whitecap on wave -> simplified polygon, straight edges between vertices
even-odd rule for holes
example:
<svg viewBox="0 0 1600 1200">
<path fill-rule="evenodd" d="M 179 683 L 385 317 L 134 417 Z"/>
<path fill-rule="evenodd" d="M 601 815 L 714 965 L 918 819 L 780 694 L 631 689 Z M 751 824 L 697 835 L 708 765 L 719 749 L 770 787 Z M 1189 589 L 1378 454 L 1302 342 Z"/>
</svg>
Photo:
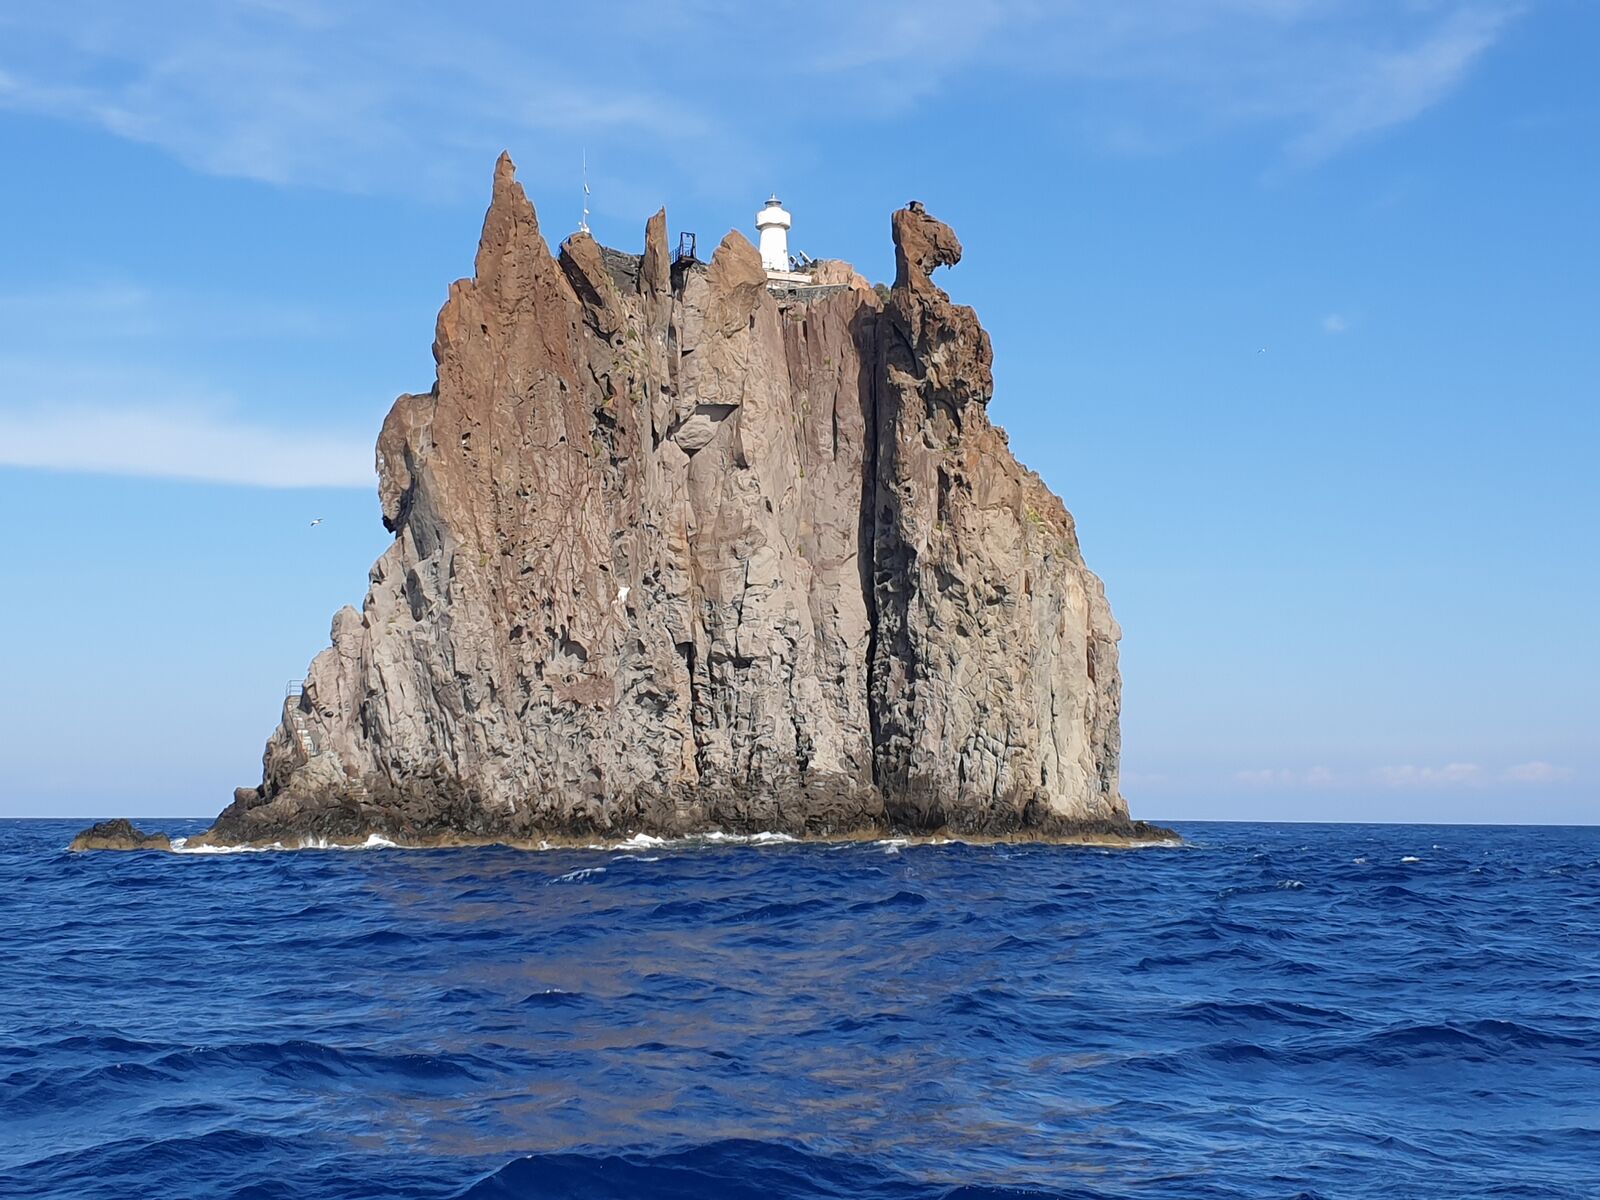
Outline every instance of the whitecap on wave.
<svg viewBox="0 0 1600 1200">
<path fill-rule="evenodd" d="M 643 850 L 663 847 L 667 845 L 666 839 L 642 833 L 638 833 L 611 848 L 618 850 Z"/>
<path fill-rule="evenodd" d="M 314 839 L 303 841 L 295 847 L 288 847 L 280 842 L 263 845 L 205 845 L 189 846 L 187 837 L 179 837 L 171 839 L 171 850 L 175 853 L 193 855 L 255 853 L 296 849 L 349 851 L 375 849 L 401 849 L 397 843 L 373 833 L 364 842 L 358 843 L 331 842 L 325 839 Z"/>
<path fill-rule="evenodd" d="M 208 855 L 252 853 L 286 849 L 278 842 L 268 846 L 223 846 L 211 845 L 189 846 L 187 837 L 176 837 L 171 839 L 170 848 L 173 853 L 196 855 Z"/>
<path fill-rule="evenodd" d="M 578 882 L 592 876 L 605 873 L 608 868 L 602 867 L 592 867 L 575 870 L 547 881 L 549 884 L 572 882 Z"/>
<path fill-rule="evenodd" d="M 589 848 L 631 852 L 664 848 L 688 848 L 707 845 L 767 845 L 797 843 L 799 839 L 788 834 L 776 832 L 760 832 L 746 835 L 712 831 L 675 838 L 663 838 L 642 833 L 636 834 L 618 843 L 608 844 L 593 844 Z"/>
<path fill-rule="evenodd" d="M 755 845 L 797 843 L 799 839 L 787 834 L 776 832 L 760 832 L 748 835 L 729 834 L 718 831 L 708 833 L 684 840 L 693 841 L 700 841 L 723 844 L 748 844 Z"/>
</svg>

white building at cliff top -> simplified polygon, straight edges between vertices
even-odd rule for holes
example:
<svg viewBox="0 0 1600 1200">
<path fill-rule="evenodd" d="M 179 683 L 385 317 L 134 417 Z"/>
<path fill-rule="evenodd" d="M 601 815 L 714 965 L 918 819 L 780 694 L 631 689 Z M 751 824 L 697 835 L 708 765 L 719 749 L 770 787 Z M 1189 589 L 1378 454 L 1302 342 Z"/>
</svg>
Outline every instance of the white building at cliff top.
<svg viewBox="0 0 1600 1200">
<path fill-rule="evenodd" d="M 763 266 L 766 270 L 787 272 L 790 268 L 787 240 L 788 231 L 792 226 L 792 217 L 782 206 L 775 193 L 757 215 L 756 222 L 759 238 L 759 248 Z"/>
<path fill-rule="evenodd" d="M 792 271 L 788 245 L 788 233 L 793 221 L 791 214 L 784 209 L 775 193 L 756 216 L 761 261 L 770 281 L 803 284 L 811 282 L 810 274 Z"/>
</svg>

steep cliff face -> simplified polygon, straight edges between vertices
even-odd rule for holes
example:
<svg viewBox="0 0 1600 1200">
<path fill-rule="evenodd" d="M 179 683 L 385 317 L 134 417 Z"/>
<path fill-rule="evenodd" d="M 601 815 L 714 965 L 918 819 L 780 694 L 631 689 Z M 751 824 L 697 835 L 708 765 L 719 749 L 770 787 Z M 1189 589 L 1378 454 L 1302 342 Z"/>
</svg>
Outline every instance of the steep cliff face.
<svg viewBox="0 0 1600 1200">
<path fill-rule="evenodd" d="M 835 285 L 802 296 L 769 290 L 755 247 L 731 232 L 708 263 L 669 261 L 664 212 L 647 223 L 643 256 L 617 254 L 576 233 L 552 256 L 508 158 L 500 160 L 472 279 L 454 283 L 437 323 L 435 388 L 398 399 L 377 442 L 381 505 L 395 542 L 373 566 L 363 610 L 345 609 L 266 748 L 262 785 L 239 791 L 208 837 L 221 842 L 384 836 L 410 839 L 774 830 L 816 835 L 889 828 L 996 834 L 1127 823 L 1118 787 L 1118 632 L 1098 581 L 1083 564 L 1070 515 L 988 422 L 991 346 L 971 309 L 953 305 L 929 274 L 961 256 L 953 232 L 913 206 L 893 217 L 898 275 L 886 305 L 848 268 L 833 266 Z"/>
<path fill-rule="evenodd" d="M 873 583 L 877 618 L 870 701 L 878 724 L 878 777 L 896 826 L 1006 829 L 1069 820 L 1116 820 L 1128 815 L 1118 792 L 1120 678 L 1116 645 L 1120 635 L 1099 580 L 1083 563 L 1072 518 L 1058 498 L 1011 456 L 1005 434 L 986 418 L 992 387 L 990 342 L 971 307 L 954 305 L 929 276 L 936 267 L 958 263 L 962 248 L 952 231 L 913 205 L 892 218 L 898 272 L 878 336 Z"/>
</svg>

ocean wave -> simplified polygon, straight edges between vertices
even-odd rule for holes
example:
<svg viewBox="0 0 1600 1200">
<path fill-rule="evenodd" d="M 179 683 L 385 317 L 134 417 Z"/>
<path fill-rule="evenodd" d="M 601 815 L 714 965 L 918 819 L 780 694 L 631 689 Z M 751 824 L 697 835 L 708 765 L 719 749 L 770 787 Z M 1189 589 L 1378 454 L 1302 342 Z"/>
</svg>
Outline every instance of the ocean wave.
<svg viewBox="0 0 1600 1200">
<path fill-rule="evenodd" d="M 859 1196 L 872 1200 L 1021 1195 L 1220 1200 L 1269 1195 L 1450 1200 L 1466 1195 L 1577 1197 L 1592 1192 L 1594 1138 L 1583 1129 L 1600 1066 L 1600 907 L 1594 903 L 1600 831 L 1190 825 L 1185 851 L 1135 855 L 1022 844 L 925 846 L 917 838 L 753 847 L 691 839 L 629 849 L 471 847 L 442 854 L 67 855 L 73 824 L 0 823 L 0 1053 L 0 1193 L 99 1200 L 148 1195 L 170 1200 L 433 1200 L 462 1195 Z M 1399 861 L 1437 842 L 1420 866 Z"/>
<path fill-rule="evenodd" d="M 640 1196 L 667 1200 L 771 1200 L 775 1196 L 796 1200 L 1000 1200 L 1055 1197 L 1059 1200 L 1099 1200 L 1111 1194 L 1081 1186 L 1042 1188 L 953 1184 L 909 1176 L 884 1163 L 810 1151 L 786 1144 L 745 1139 L 731 1139 L 656 1152 L 552 1153 L 525 1156 L 502 1166 L 455 1195 L 454 1200 L 510 1200 L 533 1196 L 581 1196 L 588 1200 L 637 1200 Z"/>
<path fill-rule="evenodd" d="M 608 868 L 601 866 L 576 869 L 547 881 L 553 884 L 579 882 L 606 873 Z"/>
<path fill-rule="evenodd" d="M 549 988 L 528 995 L 520 1002 L 524 1007 L 557 1008 L 581 1007 L 585 1002 L 585 998 L 580 994 L 566 991 L 559 988 Z"/>
</svg>

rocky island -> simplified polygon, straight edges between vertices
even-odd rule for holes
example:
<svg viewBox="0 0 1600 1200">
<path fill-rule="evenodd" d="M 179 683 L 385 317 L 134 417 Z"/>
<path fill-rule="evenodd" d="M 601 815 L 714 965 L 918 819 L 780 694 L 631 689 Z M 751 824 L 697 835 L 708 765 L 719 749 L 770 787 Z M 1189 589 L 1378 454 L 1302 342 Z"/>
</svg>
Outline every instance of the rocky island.
<svg viewBox="0 0 1600 1200">
<path fill-rule="evenodd" d="M 433 389 L 397 400 L 377 440 L 378 493 L 393 543 L 373 566 L 362 609 L 344 608 L 266 746 L 262 783 L 241 790 L 197 843 L 289 846 L 383 840 L 415 845 L 767 832 L 822 838 L 895 834 L 1145 841 L 1168 833 L 1130 820 L 1119 787 L 1119 630 L 1062 502 L 1011 454 L 1004 431 L 990 422 L 991 345 L 972 308 L 954 304 L 930 275 L 962 257 L 956 235 L 914 203 L 892 215 L 896 281 L 876 290 L 843 262 L 813 263 L 805 276 L 770 271 L 749 239 L 729 232 L 706 263 L 689 252 L 671 256 L 664 210 L 647 221 L 641 256 L 612 250 L 579 231 L 551 252 L 508 156 L 499 160 L 472 278 L 453 283 L 437 322 Z"/>
</svg>

